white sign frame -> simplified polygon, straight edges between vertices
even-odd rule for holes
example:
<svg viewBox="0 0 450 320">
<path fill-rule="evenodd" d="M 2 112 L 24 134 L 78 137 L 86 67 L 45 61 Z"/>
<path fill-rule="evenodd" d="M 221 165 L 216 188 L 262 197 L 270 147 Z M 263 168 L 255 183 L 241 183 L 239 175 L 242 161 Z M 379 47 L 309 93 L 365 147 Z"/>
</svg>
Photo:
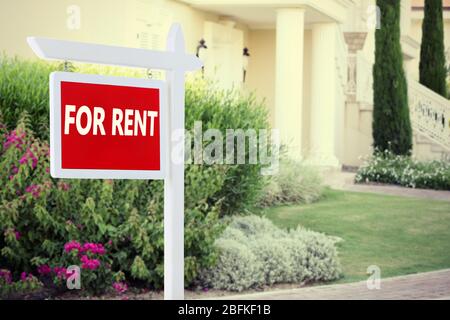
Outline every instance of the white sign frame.
<svg viewBox="0 0 450 320">
<path fill-rule="evenodd" d="M 52 72 L 50 77 L 50 172 L 52 177 L 57 178 L 98 179 L 119 179 L 160 180 L 165 178 L 167 163 L 167 117 L 168 102 L 167 93 L 167 84 L 162 81 L 144 79 L 97 75 L 66 72 Z M 62 168 L 62 152 L 61 107 L 61 81 L 68 82 L 76 82 L 90 84 L 100 84 L 116 86 L 124 86 L 155 89 L 159 89 L 159 114 L 158 118 L 160 133 L 160 170 L 128 170 L 66 169 Z"/>
</svg>

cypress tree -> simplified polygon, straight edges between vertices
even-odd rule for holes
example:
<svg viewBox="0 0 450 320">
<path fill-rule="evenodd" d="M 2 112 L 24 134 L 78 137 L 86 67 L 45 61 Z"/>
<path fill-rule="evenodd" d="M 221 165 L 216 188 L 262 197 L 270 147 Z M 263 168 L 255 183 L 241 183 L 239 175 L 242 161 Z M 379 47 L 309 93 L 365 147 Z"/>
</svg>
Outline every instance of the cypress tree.
<svg viewBox="0 0 450 320">
<path fill-rule="evenodd" d="M 425 0 L 424 17 L 422 28 L 422 38 L 420 58 L 420 64 L 419 68 L 420 72 L 420 83 L 439 94 L 446 97 L 446 78 L 447 74 L 445 56 L 443 21 L 443 15 L 442 0 Z"/>
<path fill-rule="evenodd" d="M 412 147 L 412 132 L 409 114 L 407 90 L 407 84 L 403 68 L 403 56 L 400 41 L 400 0 L 377 0 L 377 5 L 380 9 L 380 20 L 381 24 L 380 28 L 376 30 L 375 37 L 375 63 L 373 68 L 374 88 L 374 101 L 373 120 L 372 127 L 373 131 L 374 147 L 380 150 L 389 150 L 396 154 L 403 155 L 409 155 Z"/>
</svg>

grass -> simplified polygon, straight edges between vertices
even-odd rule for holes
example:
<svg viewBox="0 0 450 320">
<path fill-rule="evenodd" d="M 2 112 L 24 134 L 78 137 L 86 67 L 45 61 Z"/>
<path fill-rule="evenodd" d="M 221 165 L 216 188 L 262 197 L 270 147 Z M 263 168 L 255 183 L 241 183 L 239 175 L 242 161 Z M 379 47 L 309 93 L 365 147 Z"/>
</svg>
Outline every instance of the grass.
<svg viewBox="0 0 450 320">
<path fill-rule="evenodd" d="M 381 277 L 388 277 L 441 269 L 450 268 L 450 202 L 372 194 L 338 191 L 328 189 L 321 201 L 308 205 L 279 207 L 268 210 L 267 215 L 276 225 L 287 228 L 293 228 L 299 225 L 331 235 L 340 236 L 344 241 L 338 245 L 344 276 L 337 282 L 351 282 L 367 279 L 366 271 L 368 266 L 375 265 L 381 267 Z"/>
</svg>

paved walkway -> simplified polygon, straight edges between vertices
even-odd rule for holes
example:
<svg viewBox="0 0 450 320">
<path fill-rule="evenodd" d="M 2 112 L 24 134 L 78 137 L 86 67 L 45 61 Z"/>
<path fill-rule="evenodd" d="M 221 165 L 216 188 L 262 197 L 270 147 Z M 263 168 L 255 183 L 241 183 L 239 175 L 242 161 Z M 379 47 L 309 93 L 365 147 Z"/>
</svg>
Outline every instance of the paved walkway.
<svg viewBox="0 0 450 320">
<path fill-rule="evenodd" d="M 438 200 L 450 201 L 450 191 L 442 191 L 423 189 L 415 189 L 396 186 L 388 185 L 376 185 L 354 184 L 355 173 L 345 172 L 331 172 L 324 175 L 324 183 L 329 186 L 335 189 L 357 192 L 373 193 L 420 198 Z"/>
<path fill-rule="evenodd" d="M 450 269 L 446 270 L 382 279 L 380 289 L 369 290 L 365 281 L 347 284 L 342 284 L 310 287 L 242 295 L 227 296 L 218 298 L 228 300 L 318 300 L 412 300 L 450 300 Z"/>
</svg>

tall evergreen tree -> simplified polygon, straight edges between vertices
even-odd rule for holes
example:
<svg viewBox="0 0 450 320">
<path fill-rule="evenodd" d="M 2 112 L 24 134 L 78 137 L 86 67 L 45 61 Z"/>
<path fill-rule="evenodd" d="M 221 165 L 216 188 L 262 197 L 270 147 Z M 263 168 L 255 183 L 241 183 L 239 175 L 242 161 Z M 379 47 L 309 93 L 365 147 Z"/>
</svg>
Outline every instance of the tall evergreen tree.
<svg viewBox="0 0 450 320">
<path fill-rule="evenodd" d="M 381 24 L 380 28 L 376 30 L 375 37 L 376 48 L 375 51 L 375 62 L 373 70 L 374 83 L 373 87 L 374 91 L 374 99 L 373 122 L 372 127 L 373 131 L 374 147 L 380 150 L 389 150 L 396 154 L 407 155 L 411 154 L 412 142 L 412 132 L 409 114 L 407 90 L 407 84 L 403 68 L 403 56 L 400 41 L 400 0 L 377 0 L 377 5 L 380 9 L 380 20 Z"/>
<path fill-rule="evenodd" d="M 422 38 L 420 58 L 420 83 L 446 98 L 446 77 L 447 73 L 446 68 L 443 23 L 443 11 L 442 0 L 425 0 L 424 17 L 422 28 Z"/>
</svg>

